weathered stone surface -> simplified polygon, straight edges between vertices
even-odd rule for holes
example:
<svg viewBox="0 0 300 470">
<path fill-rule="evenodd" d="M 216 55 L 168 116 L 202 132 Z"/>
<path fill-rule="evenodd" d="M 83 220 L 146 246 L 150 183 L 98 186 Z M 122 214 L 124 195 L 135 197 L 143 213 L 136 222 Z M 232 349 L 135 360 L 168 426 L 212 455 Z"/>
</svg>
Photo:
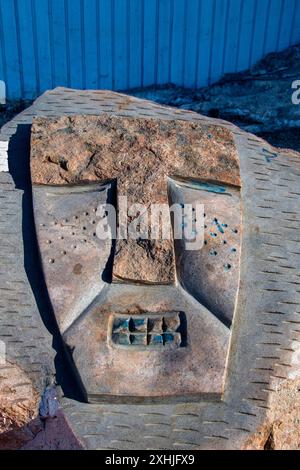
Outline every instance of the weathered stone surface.
<svg viewBox="0 0 300 470">
<path fill-rule="evenodd" d="M 129 206 L 136 203 L 143 204 L 149 207 L 151 203 L 168 203 L 167 178 L 174 176 L 200 180 L 212 180 L 234 185 L 240 185 L 238 157 L 231 132 L 218 126 L 207 126 L 194 122 L 123 118 L 108 116 L 81 116 L 63 117 L 55 119 L 36 118 L 32 126 L 31 147 L 31 176 L 33 184 L 78 184 L 84 182 L 106 181 L 117 180 L 117 191 L 119 196 L 127 196 Z M 175 279 L 173 244 L 170 240 L 137 241 L 131 239 L 117 241 L 113 271 L 114 279 L 126 281 L 157 283 L 173 283 Z"/>
<path fill-rule="evenodd" d="M 85 181 L 96 181 L 117 178 L 119 191 L 128 197 L 132 203 L 138 200 L 142 203 L 157 202 L 167 202 L 165 175 L 180 175 L 189 178 L 211 179 L 234 185 L 240 185 L 238 158 L 231 131 L 216 125 L 208 126 L 195 122 L 139 118 L 128 118 L 105 115 L 103 116 L 65 116 L 58 118 L 34 118 L 31 135 L 31 177 L 34 184 L 73 184 Z"/>
</svg>

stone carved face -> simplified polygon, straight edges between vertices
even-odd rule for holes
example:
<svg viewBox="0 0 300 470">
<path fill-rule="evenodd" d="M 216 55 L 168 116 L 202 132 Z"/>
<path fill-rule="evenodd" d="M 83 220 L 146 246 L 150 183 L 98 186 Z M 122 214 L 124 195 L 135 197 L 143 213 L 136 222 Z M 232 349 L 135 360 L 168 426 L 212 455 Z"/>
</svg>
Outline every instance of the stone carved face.
<svg viewBox="0 0 300 470">
<path fill-rule="evenodd" d="M 231 133 L 223 128 L 176 120 L 167 121 L 103 116 L 76 116 L 49 119 L 38 118 L 33 122 L 31 146 L 31 172 L 33 187 L 35 221 L 44 274 L 52 304 L 63 339 L 73 351 L 73 358 L 90 401 L 100 401 L 104 397 L 169 398 L 218 397 L 222 395 L 230 334 L 239 281 L 241 222 L 238 158 Z M 154 203 L 204 204 L 204 245 L 200 250 L 189 251 L 182 240 L 100 240 L 96 228 L 99 219 L 98 206 L 110 202 L 119 207 L 120 196 L 127 196 L 129 204 L 141 203 L 148 207 Z"/>
</svg>

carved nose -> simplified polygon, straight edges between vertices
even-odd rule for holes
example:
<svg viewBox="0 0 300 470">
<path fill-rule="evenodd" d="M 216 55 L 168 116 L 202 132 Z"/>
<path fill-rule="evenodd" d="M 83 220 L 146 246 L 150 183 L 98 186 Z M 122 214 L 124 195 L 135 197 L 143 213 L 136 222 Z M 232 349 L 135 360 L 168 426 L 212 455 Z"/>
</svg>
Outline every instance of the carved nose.
<svg viewBox="0 0 300 470">
<path fill-rule="evenodd" d="M 175 284 L 175 269 L 173 240 L 145 240 L 139 241 L 127 239 L 117 242 L 116 255 L 113 262 L 113 282 L 121 282 L 151 284 Z"/>
</svg>

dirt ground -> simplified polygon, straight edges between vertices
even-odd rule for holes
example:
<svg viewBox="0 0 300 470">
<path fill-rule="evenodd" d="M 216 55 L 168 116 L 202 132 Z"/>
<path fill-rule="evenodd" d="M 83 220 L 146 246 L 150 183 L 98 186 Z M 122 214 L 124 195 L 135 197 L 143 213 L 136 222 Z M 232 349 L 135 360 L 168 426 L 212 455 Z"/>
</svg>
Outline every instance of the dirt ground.
<svg viewBox="0 0 300 470">
<path fill-rule="evenodd" d="M 163 87 L 156 89 L 152 87 L 148 88 L 129 91 L 132 95 L 156 101 L 160 103 L 194 111 L 212 117 L 220 118 L 231 122 L 243 129 L 261 137 L 276 147 L 289 148 L 300 151 L 300 104 L 296 105 L 292 103 L 292 95 L 294 91 L 291 84 L 296 80 L 300 80 L 300 45 L 296 45 L 280 53 L 272 53 L 268 55 L 249 70 L 241 73 L 227 75 L 218 82 L 208 87 L 195 90 L 185 89 L 173 86 Z"/>
<path fill-rule="evenodd" d="M 271 53 L 252 67 L 251 69 L 241 73 L 225 75 L 219 82 L 208 87 L 195 90 L 168 85 L 159 87 L 150 87 L 130 90 L 126 93 L 131 95 L 152 100 L 162 104 L 195 111 L 202 114 L 227 120 L 250 132 L 262 137 L 274 146 L 300 151 L 300 105 L 292 104 L 292 84 L 294 80 L 300 80 L 300 45 L 296 45 L 280 53 Z M 9 101 L 5 106 L 0 104 L 0 127 L 14 116 L 31 104 L 31 101 Z"/>
</svg>

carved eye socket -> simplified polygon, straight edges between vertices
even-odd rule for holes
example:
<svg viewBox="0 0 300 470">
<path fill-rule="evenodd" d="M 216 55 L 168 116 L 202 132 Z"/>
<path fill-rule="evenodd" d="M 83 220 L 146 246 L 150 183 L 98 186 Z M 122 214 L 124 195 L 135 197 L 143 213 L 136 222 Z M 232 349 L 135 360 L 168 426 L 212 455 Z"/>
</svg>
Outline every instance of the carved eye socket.
<svg viewBox="0 0 300 470">
<path fill-rule="evenodd" d="M 179 201 L 186 207 L 193 206 L 192 212 L 195 219 L 201 221 L 201 217 L 196 212 L 197 205 L 202 204 L 203 224 L 203 245 L 202 249 L 194 251 L 187 250 L 183 242 L 175 239 L 175 248 L 177 263 L 177 272 L 178 278 L 182 284 L 200 303 L 205 305 L 211 312 L 227 324 L 231 324 L 235 305 L 235 300 L 238 288 L 239 268 L 240 259 L 239 250 L 240 240 L 238 227 L 240 223 L 240 193 L 238 189 L 224 186 L 221 190 L 217 187 L 207 185 L 205 186 L 197 185 L 193 181 L 189 187 L 189 182 L 171 181 L 169 191 L 171 203 Z"/>
</svg>

